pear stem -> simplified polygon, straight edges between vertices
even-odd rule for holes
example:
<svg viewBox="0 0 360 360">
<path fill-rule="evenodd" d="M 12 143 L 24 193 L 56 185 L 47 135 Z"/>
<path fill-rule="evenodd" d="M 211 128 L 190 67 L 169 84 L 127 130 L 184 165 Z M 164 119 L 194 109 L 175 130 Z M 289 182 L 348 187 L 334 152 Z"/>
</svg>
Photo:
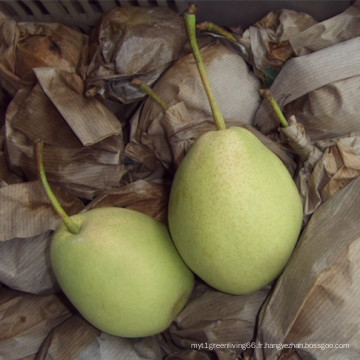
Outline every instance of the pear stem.
<svg viewBox="0 0 360 360">
<path fill-rule="evenodd" d="M 224 119 L 215 99 L 208 77 L 205 65 L 202 58 L 199 48 L 196 36 L 196 8 L 194 4 L 191 4 L 188 8 L 184 16 L 185 22 L 190 43 L 199 73 L 209 101 L 215 124 L 218 130 L 226 129 L 226 125 Z"/>
<path fill-rule="evenodd" d="M 44 147 L 43 141 L 39 140 L 35 142 L 34 150 L 36 163 L 38 173 L 42 183 L 45 191 L 54 209 L 57 213 L 62 219 L 69 231 L 73 234 L 79 234 L 81 227 L 72 220 L 67 214 L 57 199 L 50 186 L 45 172 L 43 161 L 43 145 Z"/>
<path fill-rule="evenodd" d="M 152 89 L 148 84 L 144 82 L 139 78 L 134 78 L 131 82 L 131 84 L 136 86 L 142 91 L 149 96 L 160 105 L 160 106 L 164 111 L 168 110 L 168 106 L 167 105 Z"/>
<path fill-rule="evenodd" d="M 237 42 L 237 38 L 231 33 L 222 27 L 212 22 L 206 21 L 203 22 L 197 25 L 197 27 L 199 30 L 211 32 L 222 36 L 227 39 L 234 42 Z"/>
<path fill-rule="evenodd" d="M 268 102 L 272 109 L 274 113 L 283 127 L 288 127 L 289 125 L 279 105 L 275 99 L 273 95 L 269 89 L 260 89 L 259 91 L 261 96 Z"/>
</svg>

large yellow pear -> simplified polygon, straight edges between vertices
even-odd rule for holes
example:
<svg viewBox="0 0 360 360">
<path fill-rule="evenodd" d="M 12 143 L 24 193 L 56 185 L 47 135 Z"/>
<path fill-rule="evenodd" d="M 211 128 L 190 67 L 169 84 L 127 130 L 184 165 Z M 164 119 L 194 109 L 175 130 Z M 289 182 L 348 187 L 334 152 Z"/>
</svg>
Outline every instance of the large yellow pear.
<svg viewBox="0 0 360 360">
<path fill-rule="evenodd" d="M 163 224 L 147 215 L 127 209 L 111 207 L 94 209 L 72 216 L 70 220 L 81 226 L 78 234 L 71 233 L 63 222 L 54 233 L 51 245 L 51 264 L 61 288 L 80 313 L 93 325 L 106 333 L 126 337 L 141 337 L 156 334 L 166 329 L 185 304 L 193 288 L 194 276 L 179 255 L 170 237 L 167 227 Z"/>
<path fill-rule="evenodd" d="M 281 160 L 248 130 L 240 127 L 232 127 L 227 129 L 211 131 L 202 135 L 194 144 L 178 168 L 172 186 L 169 205 L 169 225 L 172 238 L 180 254 L 186 263 L 197 275 L 214 288 L 230 294 L 244 294 L 258 290 L 276 278 L 284 268 L 292 252 L 301 230 L 303 215 L 302 201 L 291 176 Z"/>
</svg>

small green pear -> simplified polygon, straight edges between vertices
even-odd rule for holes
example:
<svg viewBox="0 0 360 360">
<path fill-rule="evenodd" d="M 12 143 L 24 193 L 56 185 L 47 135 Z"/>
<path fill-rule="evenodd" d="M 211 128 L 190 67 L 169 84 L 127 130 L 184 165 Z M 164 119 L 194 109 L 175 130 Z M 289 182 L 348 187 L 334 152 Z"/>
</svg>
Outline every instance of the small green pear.
<svg viewBox="0 0 360 360">
<path fill-rule="evenodd" d="M 293 250 L 301 230 L 303 215 L 302 201 L 292 177 L 280 159 L 249 131 L 240 127 L 226 128 L 225 122 L 215 100 L 197 42 L 195 28 L 196 20 L 195 15 L 196 7 L 192 3 L 185 14 L 185 20 L 194 56 L 212 111 L 217 130 L 202 134 L 193 145 L 178 168 L 173 181 L 170 195 L 168 219 L 171 236 L 180 254 L 188 266 L 201 278 L 210 285 L 221 291 L 232 294 L 244 294 L 253 292 L 261 288 L 276 278 L 285 266 Z"/>
<path fill-rule="evenodd" d="M 193 145 L 178 168 L 171 189 L 168 218 L 171 236 L 179 252 L 186 263 L 197 275 L 210 285 L 221 291 L 232 294 L 243 294 L 252 292 L 261 288 L 276 278 L 285 266 L 297 241 L 302 224 L 303 211 L 301 198 L 290 174 L 280 159 L 249 131 L 240 127 L 232 127 L 228 129 L 212 131 L 202 135 Z"/>
<path fill-rule="evenodd" d="M 54 207 L 64 220 L 54 232 L 50 249 L 50 259 L 52 268 L 60 287 L 79 312 L 94 326 L 104 332 L 123 337 L 142 337 L 159 333 L 167 328 L 186 303 L 191 293 L 194 283 L 194 276 L 179 255 L 170 237 L 168 229 L 165 225 L 149 216 L 133 210 L 115 207 L 97 208 L 70 217 L 66 215 L 49 187 L 42 165 L 42 157 L 38 155 L 39 172 L 44 186 Z M 36 151 L 41 153 L 41 147 Z"/>
<path fill-rule="evenodd" d="M 120 208 L 98 208 L 72 216 L 72 220 L 81 225 L 79 234 L 72 234 L 62 223 L 53 235 L 50 251 L 51 264 L 59 285 L 76 308 L 91 324 L 109 334 L 127 337 L 140 337 L 156 334 L 166 329 L 185 304 L 193 287 L 193 275 L 183 262 L 175 248 L 165 225 L 148 216 L 132 210 Z"/>
</svg>

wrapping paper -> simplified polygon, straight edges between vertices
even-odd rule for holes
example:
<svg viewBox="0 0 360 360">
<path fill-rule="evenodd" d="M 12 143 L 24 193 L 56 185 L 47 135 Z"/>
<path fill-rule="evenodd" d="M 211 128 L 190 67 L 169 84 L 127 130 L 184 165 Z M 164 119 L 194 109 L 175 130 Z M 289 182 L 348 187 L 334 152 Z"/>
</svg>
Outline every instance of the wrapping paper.
<svg viewBox="0 0 360 360">
<path fill-rule="evenodd" d="M 281 106 L 288 117 L 294 115 L 299 123 L 303 124 L 308 135 L 312 140 L 327 139 L 340 136 L 348 135 L 352 132 L 359 131 L 358 115 L 359 111 L 359 104 L 353 95 L 359 88 L 360 70 L 359 65 L 360 61 L 360 39 L 358 35 L 360 10 L 359 2 L 356 2 L 353 6 L 343 13 L 333 18 L 309 28 L 304 33 L 309 40 L 311 33 L 317 34 L 313 39 L 314 52 L 306 52 L 300 56 L 288 60 L 283 67 L 271 86 L 272 93 Z M 276 131 L 278 123 L 272 114 L 267 104 L 263 102 L 257 111 L 254 121 L 254 125 L 266 134 Z M 343 25 L 345 31 L 339 31 Z M 323 42 L 330 37 L 331 41 Z M 318 34 L 320 28 L 322 33 Z"/>
<path fill-rule="evenodd" d="M 360 36 L 360 1 L 354 1 L 352 6 L 348 7 L 345 11 L 331 18 L 312 26 L 298 34 L 291 37 L 290 42 L 293 49 L 296 55 L 304 55 L 328 47 L 355 37 Z"/>
<path fill-rule="evenodd" d="M 289 354 L 296 353 L 299 359 L 334 360 L 354 359 L 358 357 L 360 340 L 359 335 L 359 303 L 360 289 L 358 285 L 360 246 L 359 217 L 360 211 L 358 198 L 360 187 L 360 178 L 358 177 L 327 201 L 323 203 L 313 215 L 303 232 L 289 263 L 280 277 L 271 295 L 260 313 L 256 340 L 264 344 L 301 344 L 291 349 L 281 349 L 260 347 L 255 350 L 253 359 L 293 359 Z M 328 346 L 322 351 L 321 345 Z"/>
<path fill-rule="evenodd" d="M 104 97 L 108 97 L 124 103 L 132 102 L 143 98 L 144 94 L 130 84 L 133 77 L 138 76 L 148 83 L 153 84 L 171 63 L 178 58 L 187 39 L 184 22 L 181 16 L 169 9 L 160 7 L 117 7 L 103 15 L 91 35 L 89 45 L 89 65 L 86 70 L 87 95 L 98 94 Z"/>
<path fill-rule="evenodd" d="M 0 18 L 0 68 L 1 84 L 11 95 L 15 94 L 19 86 L 20 78 L 27 72 L 32 70 L 32 68 L 49 66 L 54 67 L 70 72 L 76 72 L 80 71 L 86 60 L 85 52 L 88 40 L 88 36 L 61 24 L 55 23 L 16 22 L 13 20 L 5 18 Z"/>
<path fill-rule="evenodd" d="M 33 156 L 33 142 L 41 137 L 45 143 L 44 162 L 49 181 L 64 185 L 69 191 L 82 198 L 91 199 L 103 190 L 118 186 L 124 171 L 121 157 L 124 145 L 121 125 L 117 118 L 101 102 L 94 98 L 87 98 L 83 95 L 84 83 L 78 75 L 53 68 L 37 68 L 23 80 L 23 85 L 9 105 L 6 116 L 6 144 L 10 167 L 25 175 L 28 180 L 36 179 L 36 171 Z"/>
<path fill-rule="evenodd" d="M 238 45 L 242 51 L 246 60 L 251 64 L 255 72 L 263 81 L 267 86 L 271 83 L 278 71 L 286 61 L 294 55 L 294 51 L 289 40 L 317 23 L 316 19 L 305 13 L 288 9 L 279 9 L 268 13 L 268 14 L 244 31 L 238 40 Z"/>
<path fill-rule="evenodd" d="M 355 37 L 359 15 L 359 4 L 358 2 L 343 13 L 322 23 L 316 24 L 303 32 L 308 35 L 317 29 L 322 29 L 323 35 L 316 41 L 314 36 L 312 43 L 316 51 L 288 60 L 271 86 L 271 91 L 283 109 L 290 122 L 294 118 L 294 123 L 292 127 L 280 129 L 280 141 L 289 144 L 291 149 L 301 160 L 300 168 L 296 176 L 296 181 L 304 201 L 304 208 L 305 220 L 325 201 L 359 175 L 356 156 L 358 155 L 357 140 L 359 134 L 358 103 L 353 95 L 359 85 L 359 69 L 360 37 Z M 272 137 L 278 137 L 278 122 L 267 103 L 263 101 L 256 114 L 254 122 L 256 127 L 266 134 Z M 298 139 L 289 140 L 289 136 L 294 136 L 285 132 L 294 131 Z M 308 144 L 310 150 L 301 149 L 303 139 Z M 332 41 L 324 42 L 330 34 L 334 34 Z M 333 24 L 343 24 L 343 31 L 339 31 L 340 27 Z M 342 41 L 345 37 L 350 39 L 337 43 L 335 41 Z"/>
<path fill-rule="evenodd" d="M 0 358 L 5 360 L 16 360 L 26 358 L 31 358 L 37 353 L 40 346 L 51 329 L 65 320 L 72 315 L 68 308 L 59 297 L 55 295 L 37 296 L 18 292 L 4 288 L 0 288 L 0 316 L 1 320 L 0 327 Z"/>
<path fill-rule="evenodd" d="M 122 360 L 140 360 L 142 359 L 155 360 L 161 359 L 164 355 L 159 339 L 155 336 L 136 339 L 128 339 L 107 335 L 94 328 L 77 315 L 76 315 L 69 318 L 60 325 L 53 329 L 45 340 L 36 358 L 38 360 L 52 359 L 65 360 L 78 360 L 82 359 L 95 360 L 115 359 Z"/>
<path fill-rule="evenodd" d="M 0 188 L 0 221 L 3 225 L 0 237 L 0 282 L 16 290 L 37 294 L 55 292 L 58 288 L 50 267 L 49 254 L 49 246 L 52 232 L 59 224 L 61 220 L 52 208 L 39 180 L 9 185 Z M 76 214 L 85 207 L 82 202 L 62 188 L 53 186 L 53 191 L 64 208 L 69 215 Z"/>
<path fill-rule="evenodd" d="M 167 208 L 170 190 L 169 186 L 165 184 L 158 184 L 143 180 L 137 180 L 124 185 L 117 189 L 104 192 L 87 205 L 84 211 L 94 208 L 110 206 L 123 207 L 138 211 L 150 216 L 166 224 L 167 224 Z"/>
<path fill-rule="evenodd" d="M 7 153 L 4 147 L 5 145 L 5 126 L 0 127 L 0 188 L 10 184 L 19 183 L 23 182 L 23 177 L 15 173 L 9 169 L 7 158 Z"/>
<path fill-rule="evenodd" d="M 188 359 L 189 352 L 193 351 L 195 344 L 199 346 L 197 350 L 206 359 L 205 355 L 208 353 L 216 354 L 219 360 L 237 360 L 244 351 L 245 344 L 251 342 L 253 338 L 257 314 L 270 289 L 270 285 L 256 292 L 248 295 L 238 296 L 229 295 L 215 290 L 202 283 L 198 283 L 188 304 L 173 322 L 168 331 L 172 339 L 177 346 L 187 349 L 186 353 L 178 354 L 180 359 Z M 227 345 L 225 346 L 216 348 L 216 345 Z"/>
<path fill-rule="evenodd" d="M 351 136 L 336 138 L 329 140 L 319 141 L 315 142 L 318 158 L 316 162 L 312 167 L 308 161 L 299 173 L 297 177 L 298 186 L 304 198 L 304 213 L 308 216 L 315 212 L 318 207 L 325 201 L 329 199 L 353 180 L 360 175 L 360 150 L 359 146 L 360 140 L 360 134 Z"/>
</svg>

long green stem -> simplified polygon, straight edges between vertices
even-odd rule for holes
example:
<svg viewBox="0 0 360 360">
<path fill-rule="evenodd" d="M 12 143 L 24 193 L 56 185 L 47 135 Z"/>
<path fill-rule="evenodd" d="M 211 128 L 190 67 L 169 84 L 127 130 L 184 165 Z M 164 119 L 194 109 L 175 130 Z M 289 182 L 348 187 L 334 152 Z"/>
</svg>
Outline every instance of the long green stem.
<svg viewBox="0 0 360 360">
<path fill-rule="evenodd" d="M 218 130 L 226 129 L 226 125 L 224 119 L 215 99 L 208 77 L 205 65 L 202 58 L 199 48 L 196 36 L 196 8 L 194 4 L 191 4 L 187 10 L 184 16 L 185 22 L 190 43 L 192 49 L 202 82 L 206 92 L 210 105 L 215 123 Z"/>
<path fill-rule="evenodd" d="M 287 121 L 278 103 L 277 102 L 269 89 L 260 89 L 259 91 L 261 96 L 268 102 L 272 109 L 274 113 L 283 127 L 287 127 L 289 126 Z"/>
<path fill-rule="evenodd" d="M 71 233 L 76 234 L 80 232 L 81 227 L 72 220 L 67 214 L 57 199 L 50 186 L 48 182 L 44 167 L 43 160 L 43 141 L 36 141 L 34 150 L 36 163 L 38 173 L 43 185 L 45 191 L 54 209 L 64 222 L 66 226 Z"/>
<path fill-rule="evenodd" d="M 237 38 L 231 33 L 222 27 L 212 22 L 206 21 L 203 22 L 197 25 L 197 28 L 200 30 L 211 32 L 222 36 L 227 39 L 233 42 L 237 42 Z"/>
<path fill-rule="evenodd" d="M 131 83 L 136 86 L 142 91 L 146 94 L 150 96 L 153 100 L 157 102 L 164 111 L 168 110 L 168 106 L 165 103 L 152 89 L 149 85 L 138 78 L 134 78 Z"/>
</svg>

